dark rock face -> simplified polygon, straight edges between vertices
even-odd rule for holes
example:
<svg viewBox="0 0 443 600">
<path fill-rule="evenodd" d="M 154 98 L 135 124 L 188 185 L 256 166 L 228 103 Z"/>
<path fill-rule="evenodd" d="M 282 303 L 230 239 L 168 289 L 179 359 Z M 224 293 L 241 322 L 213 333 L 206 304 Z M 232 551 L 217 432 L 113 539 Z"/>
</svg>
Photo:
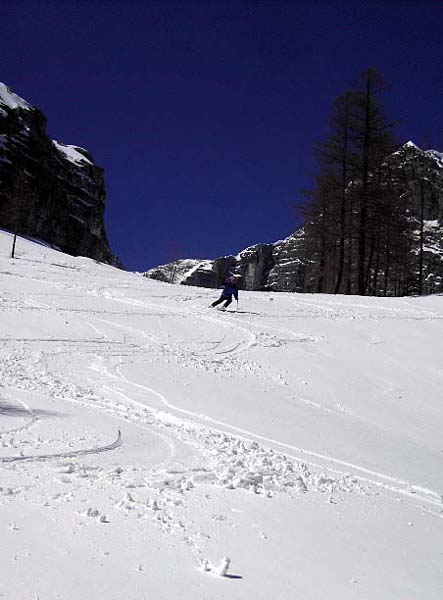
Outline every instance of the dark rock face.
<svg viewBox="0 0 443 600">
<path fill-rule="evenodd" d="M 415 249 L 411 254 L 409 265 L 409 274 L 411 293 L 415 292 L 417 287 L 413 280 L 417 278 L 419 267 L 419 243 L 421 223 L 423 219 L 423 259 L 424 293 L 435 293 L 443 291 L 443 154 L 434 150 L 422 150 L 412 142 L 408 142 L 391 155 L 386 162 L 386 167 L 391 175 L 401 181 L 406 182 L 409 218 L 416 240 Z"/>
<path fill-rule="evenodd" d="M 46 118 L 40 110 L 31 106 L 0 83 L 0 226 L 23 235 L 36 237 L 56 246 L 68 254 L 85 256 L 120 267 L 118 260 L 110 250 L 104 229 L 103 216 L 105 201 L 105 190 L 102 169 L 94 164 L 88 152 L 80 148 L 60 144 L 49 139 L 46 133 Z"/>
<path fill-rule="evenodd" d="M 246 249 L 236 256 L 228 256 L 211 261 L 207 260 L 181 260 L 149 270 L 144 274 L 148 277 L 172 283 L 206 287 L 217 287 L 221 286 L 228 272 L 234 272 L 240 276 L 240 287 L 247 290 L 306 292 L 313 291 L 309 276 L 309 271 L 315 263 L 309 253 L 305 238 L 305 230 L 301 228 L 284 240 L 271 244 L 259 244 Z M 421 220 L 423 215 L 424 241 L 424 250 L 423 254 L 425 282 L 425 293 L 443 292 L 443 154 L 432 150 L 423 151 L 410 141 L 386 159 L 385 167 L 390 177 L 403 181 L 407 196 L 409 219 L 413 235 L 417 239 Z M 409 276 L 412 282 L 417 274 L 418 251 L 415 246 L 408 261 Z M 410 285 L 410 293 L 414 293 L 414 286 Z"/>
<path fill-rule="evenodd" d="M 409 207 L 412 214 L 418 216 L 420 212 L 421 201 L 423 196 L 424 219 L 428 221 L 436 221 L 443 225 L 443 154 L 433 150 L 422 150 L 412 142 L 408 142 L 391 155 L 386 162 L 393 176 L 406 181 L 409 192 Z"/>
<path fill-rule="evenodd" d="M 273 256 L 274 244 L 259 244 L 243 250 L 236 258 L 234 265 L 236 274 L 240 275 L 240 280 L 244 289 L 251 290 L 259 290 L 267 287 L 269 273 L 274 265 L 274 258 Z"/>
<path fill-rule="evenodd" d="M 300 292 L 305 290 L 304 284 L 305 276 L 305 269 L 307 260 L 304 242 L 304 229 L 302 228 L 284 240 L 273 245 L 273 266 L 268 274 L 266 286 L 262 289 L 268 289 L 274 291 Z"/>
</svg>

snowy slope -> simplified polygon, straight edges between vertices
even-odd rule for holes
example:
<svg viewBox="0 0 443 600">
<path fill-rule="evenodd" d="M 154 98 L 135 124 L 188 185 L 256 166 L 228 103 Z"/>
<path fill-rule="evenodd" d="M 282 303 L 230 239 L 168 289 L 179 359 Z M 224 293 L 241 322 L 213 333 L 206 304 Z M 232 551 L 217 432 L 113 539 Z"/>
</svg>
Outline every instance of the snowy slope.
<svg viewBox="0 0 443 600">
<path fill-rule="evenodd" d="M 11 235 L 0 231 L 0 583 L 0 597 L 9 600 L 148 599 L 298 599 L 309 600 L 394 599 L 441 599 L 443 584 L 443 477 L 442 404 L 443 297 L 391 299 L 291 294 L 241 293 L 239 310 L 222 313 L 207 308 L 217 294 L 212 290 L 163 284 L 83 258 L 74 258 L 29 241 L 19 240 L 16 260 L 9 259 Z M 215 574 L 224 556 L 232 559 L 226 577 Z"/>
</svg>

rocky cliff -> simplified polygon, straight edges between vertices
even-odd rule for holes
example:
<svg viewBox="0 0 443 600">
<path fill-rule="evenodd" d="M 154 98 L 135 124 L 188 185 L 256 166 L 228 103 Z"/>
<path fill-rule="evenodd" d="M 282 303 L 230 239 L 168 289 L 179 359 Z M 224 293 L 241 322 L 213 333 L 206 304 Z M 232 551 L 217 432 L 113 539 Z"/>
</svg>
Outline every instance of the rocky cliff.
<svg viewBox="0 0 443 600">
<path fill-rule="evenodd" d="M 46 133 L 46 119 L 43 113 L 12 92 L 6 85 L 0 82 L 0 226 L 23 235 L 36 237 L 56 246 L 66 253 L 85 256 L 119 266 L 118 260 L 111 252 L 106 236 L 103 220 L 105 201 L 105 190 L 102 169 L 94 164 L 93 159 L 87 151 L 79 147 L 67 145 L 49 139 Z"/>
<path fill-rule="evenodd" d="M 313 259 L 309 254 L 305 240 L 305 230 L 301 228 L 284 240 L 271 244 L 260 244 L 249 247 L 235 256 L 227 256 L 213 260 L 181 260 L 149 270 L 144 274 L 148 277 L 168 282 L 207 287 L 220 287 L 228 271 L 232 271 L 240 275 L 240 287 L 249 290 L 260 290 L 301 292 L 312 291 L 307 273 L 312 267 Z M 407 195 L 407 211 L 411 231 L 407 233 L 416 239 L 418 243 L 412 245 L 412 251 L 407 266 L 411 283 L 417 275 L 419 255 L 418 242 L 421 224 L 423 224 L 423 265 L 425 281 L 424 293 L 443 292 L 443 154 L 432 150 L 422 150 L 410 141 L 386 159 L 385 168 L 390 177 L 401 180 Z M 410 293 L 414 293 L 413 282 L 410 286 Z"/>
<path fill-rule="evenodd" d="M 245 249 L 237 255 L 218 258 L 212 261 L 191 259 L 185 260 L 179 260 L 154 268 L 143 274 L 147 277 L 171 283 L 216 288 L 222 285 L 228 272 L 235 272 L 239 277 L 239 285 L 242 289 L 251 290 L 288 291 L 302 291 L 304 267 L 303 243 L 304 231 L 300 229 L 287 238 L 272 244 L 258 244 Z"/>
<path fill-rule="evenodd" d="M 412 231 L 412 235 L 415 239 L 408 266 L 411 293 L 417 292 L 417 286 L 416 282 L 419 269 L 421 228 L 423 228 L 423 276 L 425 293 L 443 292 L 443 154 L 434 150 L 423 150 L 410 140 L 386 160 L 386 167 L 391 177 L 404 182 L 406 190 L 407 210 Z"/>
</svg>

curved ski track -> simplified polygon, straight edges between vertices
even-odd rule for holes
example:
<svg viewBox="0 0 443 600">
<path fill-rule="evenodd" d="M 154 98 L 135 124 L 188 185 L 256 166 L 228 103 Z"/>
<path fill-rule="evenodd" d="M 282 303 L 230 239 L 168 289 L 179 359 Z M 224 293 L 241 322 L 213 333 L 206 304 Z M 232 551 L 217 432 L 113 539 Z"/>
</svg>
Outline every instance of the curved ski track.
<svg viewBox="0 0 443 600">
<path fill-rule="evenodd" d="M 352 473 L 354 477 L 360 481 L 373 486 L 387 493 L 397 495 L 435 507 L 431 512 L 422 505 L 413 504 L 418 508 L 443 518 L 442 496 L 437 492 L 401 479 L 331 456 L 319 453 L 255 433 L 251 431 L 226 422 L 215 419 L 207 415 L 187 410 L 179 407 L 170 402 L 163 394 L 151 387 L 132 381 L 121 372 L 126 363 L 122 363 L 116 367 L 116 376 L 107 371 L 108 376 L 118 379 L 125 384 L 145 391 L 158 399 L 163 406 L 170 410 L 211 429 L 217 432 L 227 434 L 233 433 L 238 438 L 249 441 L 259 441 L 270 445 L 273 449 L 280 448 L 280 453 L 284 454 L 294 460 L 304 462 L 318 469 L 325 469 L 340 475 Z M 245 327 L 238 324 L 233 316 L 225 314 L 219 316 L 202 314 L 201 311 L 186 311 L 186 316 L 196 316 L 200 319 L 227 328 L 235 329 L 246 334 L 244 343 L 238 343 L 222 352 L 216 350 L 213 355 L 222 354 L 237 354 L 245 351 L 255 345 L 258 336 Z M 287 329 L 253 323 L 248 321 L 248 325 L 260 329 L 261 327 L 293 336 L 296 341 L 300 341 L 299 336 L 305 334 L 296 334 Z M 137 306 L 154 307 L 158 310 L 159 306 L 152 303 L 123 298 L 118 298 L 119 301 Z M 129 397 L 120 390 L 114 390 L 123 398 L 135 406 L 149 409 L 151 407 Z M 166 312 L 183 314 L 183 310 L 178 307 L 160 305 Z M 131 327 L 142 337 L 147 337 L 143 331 Z M 310 336 L 305 336 L 311 341 L 318 341 Z"/>
<path fill-rule="evenodd" d="M 93 448 L 76 450 L 74 451 L 57 453 L 33 455 L 21 456 L 14 456 L 0 457 L 0 463 L 9 463 L 23 461 L 29 461 L 34 460 L 39 461 L 44 460 L 66 458 L 71 458 L 79 456 L 83 456 L 93 454 L 98 454 L 104 452 L 115 450 L 122 445 L 121 432 L 119 429 L 116 440 L 110 444 Z"/>
</svg>

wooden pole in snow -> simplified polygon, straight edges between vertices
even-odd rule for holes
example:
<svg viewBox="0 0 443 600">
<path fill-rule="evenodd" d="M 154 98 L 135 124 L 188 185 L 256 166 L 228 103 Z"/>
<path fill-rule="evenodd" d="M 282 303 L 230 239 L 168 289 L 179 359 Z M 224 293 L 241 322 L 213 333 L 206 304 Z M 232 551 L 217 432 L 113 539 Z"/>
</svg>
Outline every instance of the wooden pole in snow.
<svg viewBox="0 0 443 600">
<path fill-rule="evenodd" d="M 15 233 L 14 235 L 12 249 L 11 254 L 11 258 L 14 259 L 15 257 L 15 252 L 16 244 L 17 234 Z"/>
</svg>

